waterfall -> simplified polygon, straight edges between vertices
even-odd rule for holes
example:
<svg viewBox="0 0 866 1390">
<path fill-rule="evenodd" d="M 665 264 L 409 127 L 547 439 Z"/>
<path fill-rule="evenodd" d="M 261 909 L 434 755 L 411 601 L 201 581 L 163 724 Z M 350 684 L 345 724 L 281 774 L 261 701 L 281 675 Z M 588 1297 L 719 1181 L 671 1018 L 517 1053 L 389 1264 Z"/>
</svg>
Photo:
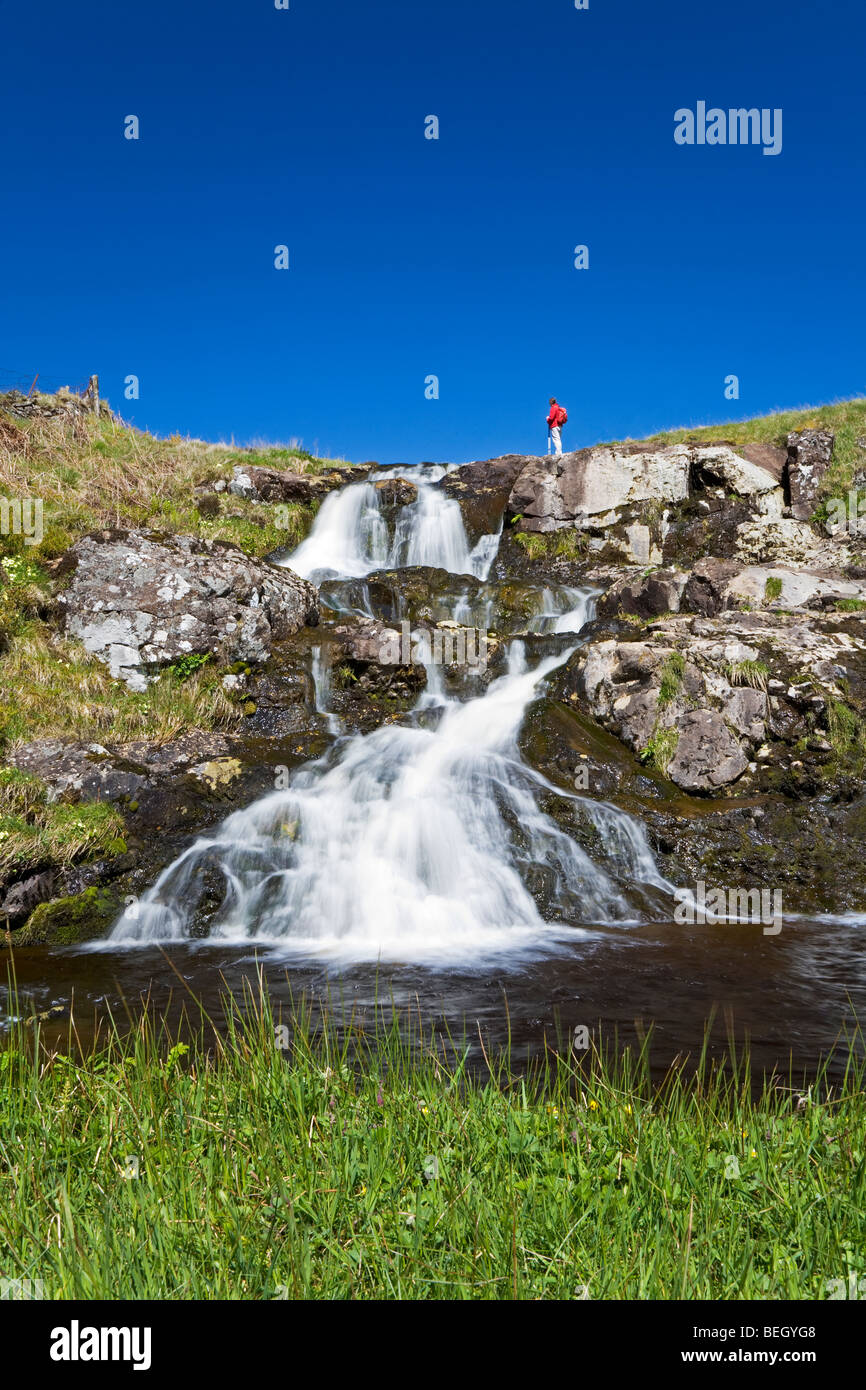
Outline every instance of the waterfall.
<svg viewBox="0 0 866 1390">
<path fill-rule="evenodd" d="M 328 578 L 363 578 L 375 570 L 427 565 L 486 580 L 498 547 L 499 535 L 482 536 L 472 549 L 468 544 L 459 504 L 434 486 L 445 469 L 418 468 L 411 477 L 417 489 L 417 499 L 399 509 L 392 537 L 381 509 L 379 493 L 370 481 L 349 485 L 325 498 L 309 536 L 289 557 L 279 561 L 317 584 Z M 401 475 L 389 470 L 378 475 L 379 480 Z"/>
<path fill-rule="evenodd" d="M 320 644 L 312 647 L 312 656 L 311 667 L 314 687 L 316 712 L 320 714 L 325 718 L 329 732 L 338 736 L 342 731 L 342 722 L 337 715 L 330 710 L 331 686 L 330 666 L 322 659 L 322 650 Z"/>
<path fill-rule="evenodd" d="M 481 695 L 462 701 L 444 692 L 438 671 L 429 665 L 430 684 L 418 703 L 418 717 L 338 741 L 324 756 L 296 770 L 290 783 L 229 816 L 215 832 L 199 839 L 165 869 L 151 889 L 113 927 L 110 946 L 187 940 L 204 890 L 218 875 L 223 899 L 209 923 L 209 941 L 268 944 L 283 955 L 345 963 L 374 960 L 469 967 L 529 958 L 590 938 L 603 924 L 627 925 L 638 920 L 642 888 L 674 892 L 657 869 L 642 827 L 617 807 L 563 791 L 522 762 L 517 742 L 524 714 L 552 672 L 576 650 L 573 642 L 529 669 L 523 643 L 510 643 L 507 669 Z M 492 551 L 472 560 L 459 509 L 426 478 L 418 478 L 418 499 L 401 510 L 391 538 L 371 483 L 353 484 L 327 498 L 308 537 L 286 564 L 308 576 L 360 577 L 385 564 L 432 564 L 470 575 L 474 564 L 490 566 Z M 593 614 L 593 589 L 547 590 L 543 594 L 535 630 L 576 633 Z M 541 792 L 571 799 L 589 818 L 602 844 L 591 856 L 538 805 Z M 329 715 L 327 682 L 318 647 L 312 656 L 317 708 Z"/>
</svg>

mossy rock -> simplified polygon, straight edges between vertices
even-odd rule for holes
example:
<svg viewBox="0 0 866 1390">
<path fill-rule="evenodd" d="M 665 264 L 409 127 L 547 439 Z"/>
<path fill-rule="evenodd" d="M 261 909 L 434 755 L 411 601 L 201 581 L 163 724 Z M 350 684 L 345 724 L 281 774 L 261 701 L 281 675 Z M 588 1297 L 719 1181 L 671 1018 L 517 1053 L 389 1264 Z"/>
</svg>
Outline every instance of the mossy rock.
<svg viewBox="0 0 866 1390">
<path fill-rule="evenodd" d="M 70 945 L 102 936 L 120 911 L 122 903 L 117 893 L 103 888 L 89 887 L 79 894 L 55 899 L 37 906 L 24 927 L 12 934 L 13 947 L 40 945 Z"/>
</svg>

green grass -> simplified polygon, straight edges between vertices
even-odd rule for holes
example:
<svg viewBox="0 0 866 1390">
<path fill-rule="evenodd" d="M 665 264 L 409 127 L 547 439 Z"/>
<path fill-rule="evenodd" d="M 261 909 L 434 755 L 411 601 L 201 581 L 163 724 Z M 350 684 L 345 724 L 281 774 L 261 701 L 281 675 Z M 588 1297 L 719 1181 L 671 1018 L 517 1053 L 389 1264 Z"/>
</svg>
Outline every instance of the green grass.
<svg viewBox="0 0 866 1390">
<path fill-rule="evenodd" d="M 664 774 L 676 752 L 679 735 L 675 728 L 661 728 L 657 726 L 645 746 L 640 753 L 640 761 L 653 767 Z"/>
<path fill-rule="evenodd" d="M 866 610 L 866 601 L 856 598 L 840 598 L 835 600 L 834 605 L 837 610 L 844 612 L 860 612 Z"/>
<path fill-rule="evenodd" d="M 187 659 L 165 670 L 144 692 L 134 692 L 109 674 L 108 668 L 78 642 L 58 636 L 42 621 L 19 622 L 0 661 L 0 752 L 12 743 L 43 737 L 121 743 L 142 739 L 162 744 L 188 731 L 226 729 L 237 725 L 243 717 L 243 708 L 226 693 L 221 683 L 226 668 L 215 660 L 202 663 Z"/>
<path fill-rule="evenodd" d="M 665 708 L 673 702 L 681 689 L 685 666 L 685 659 L 682 653 L 674 650 L 663 663 L 660 671 L 661 679 L 658 700 L 658 708 Z"/>
<path fill-rule="evenodd" d="M 554 532 L 544 533 L 514 532 L 514 538 L 530 559 L 553 558 L 576 561 L 583 558 L 587 552 L 588 539 L 584 533 L 574 529 L 565 529 Z"/>
<path fill-rule="evenodd" d="M 549 1052 L 535 1074 L 513 1076 L 502 1058 L 491 1058 L 492 1077 L 469 1074 L 463 1049 L 391 1028 L 370 1039 L 354 1028 L 341 1038 L 332 1025 L 314 1035 L 304 1014 L 294 1019 L 291 1051 L 279 1052 L 267 1006 L 247 997 L 244 1023 L 235 1007 L 223 1037 L 206 1032 L 190 1045 L 142 1020 L 125 1039 L 114 1033 L 76 1059 L 72 1032 L 65 1051 L 46 1052 L 38 1042 L 39 1023 L 17 1026 L 0 1060 L 0 1226 L 5 1276 L 42 1280 L 49 1299 L 622 1299 L 821 1299 L 829 1280 L 866 1269 L 866 1115 L 861 1068 L 852 1062 L 838 1091 L 783 1085 L 755 1094 L 745 1065 L 726 1076 L 702 1063 L 696 1080 L 674 1070 L 660 1087 L 650 1086 L 644 1055 L 593 1056 L 585 1063 Z"/>
<path fill-rule="evenodd" d="M 78 645 L 58 635 L 55 588 L 48 566 L 83 534 L 100 527 L 142 528 L 231 542 L 253 557 L 297 545 L 309 532 L 317 504 L 263 505 L 225 494 L 197 496 L 194 487 L 205 480 L 230 479 L 235 464 L 267 466 L 316 474 L 341 461 L 315 458 L 299 446 L 262 446 L 250 451 L 183 438 L 160 439 L 108 419 L 22 421 L 3 411 L 0 397 L 0 496 L 42 499 L 44 535 L 39 545 L 27 545 L 22 535 L 0 535 L 0 751 L 14 741 L 43 736 L 122 742 L 138 738 L 164 742 L 189 730 L 230 728 L 244 713 L 223 691 L 219 659 L 187 658 L 167 669 L 144 694 L 135 695 Z"/>
<path fill-rule="evenodd" d="M 828 736 L 833 750 L 836 769 L 849 771 L 861 776 L 866 766 L 866 726 L 861 713 L 843 700 L 830 699 L 827 708 Z"/>
<path fill-rule="evenodd" d="M 726 663 L 724 670 L 725 675 L 732 686 L 745 686 L 766 692 L 769 672 L 766 664 L 760 660 L 747 659 L 739 661 Z"/>
<path fill-rule="evenodd" d="M 150 527 L 166 532 L 227 541 L 241 546 L 248 554 L 259 557 L 275 549 L 298 544 L 309 531 L 316 508 L 292 504 L 279 509 L 222 493 L 216 514 L 200 511 L 194 486 L 205 481 L 230 480 L 234 465 L 259 466 L 315 474 L 345 460 L 318 459 L 298 446 L 263 446 L 250 450 L 175 436 L 164 440 L 108 419 L 82 418 L 75 428 L 58 420 L 24 421 L 4 412 L 0 396 L 0 496 L 41 498 L 44 506 L 44 537 L 40 545 L 26 548 L 22 536 L 0 536 L 0 554 L 26 553 L 37 560 L 49 561 L 64 553 L 77 538 L 98 527 Z"/>
<path fill-rule="evenodd" d="M 333 683 L 337 689 L 344 690 L 349 688 L 358 682 L 358 677 L 356 673 L 350 665 L 344 664 L 335 669 L 333 676 Z"/>
<path fill-rule="evenodd" d="M 765 599 L 770 602 L 777 599 L 781 596 L 782 590 L 782 579 L 778 576 L 770 576 L 766 579 L 765 586 Z"/>
<path fill-rule="evenodd" d="M 117 810 L 103 802 L 72 804 L 61 802 L 49 803 L 45 786 L 39 779 L 9 767 L 0 767 L 0 880 L 24 867 L 64 867 L 83 857 L 109 857 L 126 851 L 126 845 L 123 839 L 123 818 Z"/>
</svg>

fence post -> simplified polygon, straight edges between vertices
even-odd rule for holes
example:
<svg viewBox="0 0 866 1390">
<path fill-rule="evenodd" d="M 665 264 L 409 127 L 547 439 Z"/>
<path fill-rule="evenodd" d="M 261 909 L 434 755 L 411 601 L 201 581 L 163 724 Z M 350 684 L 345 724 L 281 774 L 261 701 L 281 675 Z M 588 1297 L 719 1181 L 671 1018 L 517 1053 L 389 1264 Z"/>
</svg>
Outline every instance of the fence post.
<svg viewBox="0 0 866 1390">
<path fill-rule="evenodd" d="M 87 392 L 90 399 L 93 412 L 98 420 L 99 414 L 99 390 L 98 375 L 90 375 Z"/>
</svg>

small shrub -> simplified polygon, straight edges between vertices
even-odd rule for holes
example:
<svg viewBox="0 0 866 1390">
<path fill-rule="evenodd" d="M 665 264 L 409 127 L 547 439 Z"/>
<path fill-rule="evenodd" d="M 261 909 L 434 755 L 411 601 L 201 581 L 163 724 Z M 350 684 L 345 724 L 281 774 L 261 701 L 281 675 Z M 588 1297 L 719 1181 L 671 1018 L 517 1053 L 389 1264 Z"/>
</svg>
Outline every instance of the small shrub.
<svg viewBox="0 0 866 1390">
<path fill-rule="evenodd" d="M 641 763 L 652 766 L 662 773 L 666 773 L 669 764 L 675 754 L 678 743 L 678 731 L 674 728 L 668 728 L 662 729 L 656 728 L 645 746 L 639 754 Z"/>
</svg>

